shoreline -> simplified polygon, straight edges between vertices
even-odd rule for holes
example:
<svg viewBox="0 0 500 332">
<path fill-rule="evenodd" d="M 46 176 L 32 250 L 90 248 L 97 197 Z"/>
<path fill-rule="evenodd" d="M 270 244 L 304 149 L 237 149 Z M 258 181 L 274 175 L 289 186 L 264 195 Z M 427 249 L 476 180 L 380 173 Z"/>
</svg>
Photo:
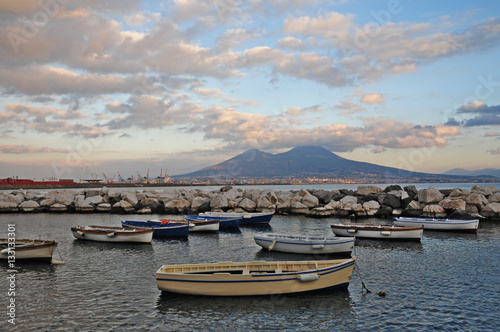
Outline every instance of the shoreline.
<svg viewBox="0 0 500 332">
<path fill-rule="evenodd" d="M 476 184 L 470 190 L 457 188 L 439 190 L 433 187 L 418 190 L 413 184 L 403 187 L 396 185 L 390 185 L 384 188 L 373 185 L 360 185 L 355 189 L 326 190 L 322 189 L 276 190 L 271 188 L 257 189 L 249 187 L 237 188 L 226 186 L 209 191 L 196 186 L 172 187 L 161 186 L 132 188 L 128 187 L 76 188 L 70 189 L 84 189 L 76 192 L 56 189 L 45 192 L 29 189 L 15 189 L 10 192 L 0 192 L 0 213 L 102 213 L 125 214 L 194 214 L 209 211 L 250 212 L 273 212 L 279 215 L 305 215 L 313 217 L 342 217 L 349 218 L 380 217 L 387 218 L 403 216 L 465 219 L 500 219 L 500 190 L 494 185 L 480 186 Z"/>
</svg>

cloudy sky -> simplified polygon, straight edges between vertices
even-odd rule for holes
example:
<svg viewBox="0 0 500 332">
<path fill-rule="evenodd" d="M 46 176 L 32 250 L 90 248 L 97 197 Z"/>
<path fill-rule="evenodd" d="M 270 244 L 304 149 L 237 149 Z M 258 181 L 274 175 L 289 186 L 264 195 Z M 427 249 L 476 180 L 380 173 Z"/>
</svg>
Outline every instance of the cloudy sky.
<svg viewBox="0 0 500 332">
<path fill-rule="evenodd" d="M 180 174 L 218 163 L 252 148 L 277 154 L 299 145 L 320 145 L 345 158 L 418 171 L 439 173 L 458 167 L 469 169 L 500 168 L 500 4 L 496 1 L 478 1 L 248 0 L 175 0 L 169 1 L 97 0 L 1 0 L 0 5 L 0 178 L 14 176 L 33 178 L 52 177 L 77 179 L 105 173 L 110 179 L 119 172 L 123 177 L 145 175 L 149 168 L 151 178 L 167 168 L 170 175 Z"/>
</svg>

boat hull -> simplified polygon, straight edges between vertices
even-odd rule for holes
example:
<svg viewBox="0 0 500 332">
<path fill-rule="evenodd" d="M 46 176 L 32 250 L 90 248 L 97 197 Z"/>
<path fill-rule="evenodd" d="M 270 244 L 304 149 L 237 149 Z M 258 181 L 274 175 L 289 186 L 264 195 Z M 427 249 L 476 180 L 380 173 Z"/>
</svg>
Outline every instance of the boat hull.
<svg viewBox="0 0 500 332">
<path fill-rule="evenodd" d="M 188 221 L 192 222 L 194 221 L 198 221 L 215 220 L 219 221 L 219 227 L 220 229 L 227 228 L 238 228 L 242 222 L 242 218 L 240 217 L 228 218 L 230 217 L 217 217 L 203 216 L 189 215 L 185 215 L 184 218 Z"/>
<path fill-rule="evenodd" d="M 198 220 L 196 221 L 189 221 L 189 232 L 216 232 L 219 230 L 220 226 L 219 220 Z"/>
<path fill-rule="evenodd" d="M 394 225 L 403 226 L 423 226 L 424 229 L 431 230 L 448 231 L 471 232 L 477 232 L 479 221 L 478 219 L 470 219 L 466 220 L 454 219 L 428 218 L 418 218 L 402 217 L 398 217 L 393 219 Z"/>
<path fill-rule="evenodd" d="M 189 223 L 179 224 L 162 224 L 159 222 L 152 222 L 130 221 L 122 221 L 122 226 L 125 228 L 151 229 L 153 230 L 153 237 L 163 238 L 170 237 L 187 237 L 189 233 Z"/>
<path fill-rule="evenodd" d="M 280 262 L 219 263 L 214 264 L 174 265 L 164 265 L 156 273 L 157 287 L 163 291 L 183 294 L 212 296 L 249 296 L 298 293 L 315 291 L 333 288 L 348 288 L 355 261 L 353 258 L 344 260 L 314 261 Z"/>
<path fill-rule="evenodd" d="M 129 228 L 129 229 L 118 227 L 96 226 L 86 226 L 84 227 L 73 227 L 71 230 L 75 238 L 84 240 L 102 242 L 119 242 L 142 243 L 152 243 L 153 229 L 145 229 Z"/>
<path fill-rule="evenodd" d="M 225 212 L 206 212 L 198 214 L 201 216 L 220 217 L 233 218 L 242 217 L 241 225 L 247 225 L 245 226 L 256 224 L 268 224 L 271 220 L 274 214 L 273 212 L 265 212 L 247 213 Z"/>
<path fill-rule="evenodd" d="M 54 241 L 37 240 L 21 239 L 15 239 L 15 260 L 47 262 L 51 262 L 54 249 L 58 244 Z M 0 239 L 0 259 L 5 260 L 9 259 L 9 247 L 9 239 Z"/>
<path fill-rule="evenodd" d="M 351 254 L 354 246 L 354 237 L 347 238 L 331 237 L 316 237 L 298 236 L 270 233 L 268 234 L 258 234 L 254 236 L 255 243 L 265 249 L 275 251 L 292 253 L 305 254 Z"/>
<path fill-rule="evenodd" d="M 421 226 L 413 227 L 405 227 L 378 225 L 331 225 L 333 233 L 338 236 L 346 236 L 360 238 L 365 238 L 381 240 L 404 241 L 416 241 L 420 242 L 423 234 L 423 229 Z"/>
</svg>

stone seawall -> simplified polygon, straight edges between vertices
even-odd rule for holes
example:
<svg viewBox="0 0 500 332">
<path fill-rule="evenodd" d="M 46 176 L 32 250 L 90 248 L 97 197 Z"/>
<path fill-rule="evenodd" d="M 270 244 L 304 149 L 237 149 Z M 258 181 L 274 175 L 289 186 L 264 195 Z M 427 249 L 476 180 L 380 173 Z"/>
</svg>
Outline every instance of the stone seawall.
<svg viewBox="0 0 500 332">
<path fill-rule="evenodd" d="M 195 188 L 176 188 L 161 190 L 128 190 L 117 188 L 111 188 L 75 190 L 53 190 L 45 192 L 34 190 L 15 190 L 8 192 L 0 192 L 0 213 L 33 213 L 42 212 L 65 213 L 166 214 L 194 214 L 207 211 L 227 211 L 244 212 L 271 211 L 279 214 L 306 215 L 316 217 L 366 217 L 373 216 L 380 217 L 409 216 L 500 219 L 500 191 L 495 185 L 480 186 L 476 185 L 470 190 L 456 189 L 438 190 L 433 187 L 427 189 L 417 190 L 415 186 L 407 186 L 403 188 L 397 185 L 392 185 L 385 188 L 361 185 L 355 190 L 336 190 L 328 191 L 315 189 L 295 191 L 278 191 L 270 189 L 238 189 L 227 186 L 215 191 L 207 191 Z"/>
</svg>

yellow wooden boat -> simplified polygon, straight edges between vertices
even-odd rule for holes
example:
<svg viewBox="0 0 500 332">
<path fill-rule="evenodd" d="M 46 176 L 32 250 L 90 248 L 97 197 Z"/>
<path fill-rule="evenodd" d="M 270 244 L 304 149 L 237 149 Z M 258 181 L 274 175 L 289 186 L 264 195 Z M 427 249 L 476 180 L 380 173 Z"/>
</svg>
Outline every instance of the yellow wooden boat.
<svg viewBox="0 0 500 332">
<path fill-rule="evenodd" d="M 292 261 L 272 262 L 264 261 L 242 262 L 237 263 L 227 262 L 200 264 L 164 265 L 157 270 L 156 275 L 157 286 L 162 291 L 185 294 L 215 296 L 244 296 L 282 294 L 298 293 L 337 288 L 347 288 L 349 284 L 356 257 L 348 259 L 327 260 L 315 261 Z"/>
</svg>

